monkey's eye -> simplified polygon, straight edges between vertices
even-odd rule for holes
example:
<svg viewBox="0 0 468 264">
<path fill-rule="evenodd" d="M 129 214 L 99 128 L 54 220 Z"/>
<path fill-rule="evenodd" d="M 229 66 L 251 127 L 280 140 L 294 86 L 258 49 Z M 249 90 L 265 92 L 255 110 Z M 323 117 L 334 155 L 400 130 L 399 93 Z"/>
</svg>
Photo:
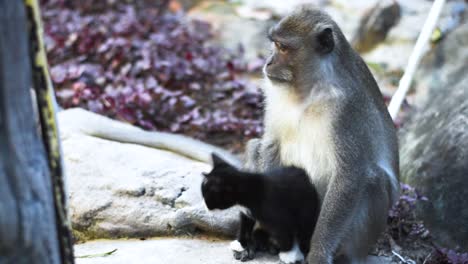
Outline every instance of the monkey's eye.
<svg viewBox="0 0 468 264">
<path fill-rule="evenodd" d="M 286 53 L 288 49 L 287 48 L 286 46 L 278 42 L 274 42 L 275 46 L 281 54 L 282 53 Z"/>
</svg>

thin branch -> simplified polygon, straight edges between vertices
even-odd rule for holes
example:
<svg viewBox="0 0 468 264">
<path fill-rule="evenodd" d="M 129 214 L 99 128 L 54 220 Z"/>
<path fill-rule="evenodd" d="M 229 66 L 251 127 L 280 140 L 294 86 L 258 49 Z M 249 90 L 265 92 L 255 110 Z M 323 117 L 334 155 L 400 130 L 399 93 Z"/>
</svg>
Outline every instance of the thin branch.
<svg viewBox="0 0 468 264">
<path fill-rule="evenodd" d="M 424 264 L 426 264 L 427 260 L 429 260 L 430 256 L 431 258 L 432 253 L 433 252 L 429 253 L 429 254 L 425 259 L 423 263 Z"/>
<path fill-rule="evenodd" d="M 76 258 L 90 258 L 101 257 L 105 257 L 110 255 L 117 251 L 117 249 L 114 249 L 108 252 L 95 254 L 93 254 L 80 256 L 76 256 Z"/>
<path fill-rule="evenodd" d="M 400 259 L 403 263 L 410 264 L 416 264 L 416 262 L 410 259 L 406 259 L 399 254 L 393 250 L 391 252 Z"/>
<path fill-rule="evenodd" d="M 435 0 L 433 4 L 420 34 L 417 40 L 411 55 L 408 61 L 408 64 L 402 77 L 399 83 L 399 87 L 393 96 L 390 102 L 388 109 L 391 116 L 393 120 L 395 120 L 404 99 L 408 91 L 410 86 L 416 70 L 422 57 L 426 51 L 427 45 L 430 40 L 431 35 L 436 25 L 439 16 L 445 3 L 445 0 Z"/>
</svg>

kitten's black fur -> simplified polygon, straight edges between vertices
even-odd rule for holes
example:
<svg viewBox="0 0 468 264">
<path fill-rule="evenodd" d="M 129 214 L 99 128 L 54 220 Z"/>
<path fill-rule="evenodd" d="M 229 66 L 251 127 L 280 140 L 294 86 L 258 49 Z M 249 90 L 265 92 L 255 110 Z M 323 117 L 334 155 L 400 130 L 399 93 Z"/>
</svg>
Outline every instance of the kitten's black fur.
<svg viewBox="0 0 468 264">
<path fill-rule="evenodd" d="M 243 256 L 235 255 L 236 259 L 246 260 L 254 257 L 254 252 L 267 240 L 273 240 L 281 252 L 290 251 L 296 239 L 302 252 L 306 257 L 309 250 L 310 242 L 316 223 L 319 211 L 319 198 L 315 188 L 304 170 L 294 167 L 282 167 L 267 172 L 263 174 L 244 172 L 233 167 L 213 153 L 213 170 L 206 175 L 202 185 L 202 194 L 209 210 L 218 209 L 226 209 L 235 205 L 241 205 L 250 211 L 249 215 L 241 213 L 240 229 L 238 235 L 238 240 L 248 254 Z M 265 232 L 254 232 L 255 221 Z"/>
</svg>

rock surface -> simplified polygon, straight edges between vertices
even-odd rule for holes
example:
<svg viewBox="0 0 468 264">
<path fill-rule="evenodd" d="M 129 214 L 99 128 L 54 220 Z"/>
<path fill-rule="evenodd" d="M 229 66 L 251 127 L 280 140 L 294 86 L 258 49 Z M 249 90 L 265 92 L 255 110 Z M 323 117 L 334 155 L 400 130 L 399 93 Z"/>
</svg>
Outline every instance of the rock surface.
<svg viewBox="0 0 468 264">
<path fill-rule="evenodd" d="M 468 24 L 464 24 L 448 35 L 424 60 L 424 65 L 419 73 L 419 83 L 416 90 L 418 111 L 400 133 L 400 151 L 401 173 L 402 180 L 417 188 L 424 195 L 428 197 L 429 201 L 418 208 L 418 214 L 429 228 L 438 244 L 450 248 L 459 248 L 468 252 L 468 230 L 466 226 L 468 218 L 468 177 L 468 78 L 466 74 L 467 70 L 468 53 L 466 49 L 468 42 Z"/>
<path fill-rule="evenodd" d="M 373 49 L 377 45 L 384 41 L 390 29 L 396 24 L 397 24 L 401 16 L 400 6 L 397 1 L 387 0 L 378 2 L 375 6 L 366 13 L 361 20 L 359 28 L 353 37 L 352 44 L 355 50 L 361 53 L 367 52 Z"/>
<path fill-rule="evenodd" d="M 417 81 L 416 92 L 414 104 L 418 107 L 422 107 L 432 100 L 432 97 L 440 93 L 444 93 L 458 84 L 462 83 L 468 72 L 468 48 L 468 20 L 465 23 L 459 26 L 438 43 L 437 46 L 426 55 L 421 62 L 421 66 L 415 77 Z M 468 7 L 465 13 L 465 17 L 468 17 Z M 467 85 L 459 89 L 468 89 Z"/>
<path fill-rule="evenodd" d="M 75 246 L 75 255 L 80 256 L 104 253 L 117 249 L 113 254 L 105 257 L 79 258 L 75 259 L 77 264 L 127 264 L 131 263 L 148 264 L 238 264 L 243 262 L 234 260 L 228 247 L 229 241 L 198 240 L 190 239 L 165 239 L 160 239 L 141 241 L 136 240 L 96 241 L 80 244 Z M 252 264 L 259 264 L 278 263 L 278 257 L 262 255 L 256 257 L 258 258 L 245 263 Z M 382 264 L 391 263 L 388 258 L 369 256 L 367 264 Z"/>
<path fill-rule="evenodd" d="M 402 133 L 400 145 L 401 145 L 400 155 L 402 180 L 417 188 L 422 194 L 428 197 L 429 201 L 423 205 L 418 210 L 424 221 L 439 243 L 447 247 L 454 248 L 459 246 L 468 251 L 468 230 L 466 226 L 468 215 L 468 183 L 467 179 L 468 173 L 468 91 L 467 87 L 468 77 L 465 81 L 454 87 L 450 87 L 447 91 L 431 98 L 431 102 L 418 113 Z"/>
<path fill-rule="evenodd" d="M 192 160 L 167 151 L 134 144 L 123 143 L 102 139 L 85 134 L 75 129 L 76 124 L 70 124 L 81 119 L 77 116 L 85 111 L 66 110 L 58 114 L 67 180 L 70 209 L 73 229 L 79 239 L 127 237 L 149 237 L 153 236 L 191 234 L 201 231 L 223 235 L 232 235 L 236 227 L 238 212 L 236 208 L 217 212 L 209 212 L 205 209 L 200 190 L 202 178 L 201 172 L 210 170 L 210 165 Z M 103 121 L 110 122 L 109 127 L 118 122 L 103 117 Z M 93 114 L 89 113 L 91 119 Z"/>
</svg>

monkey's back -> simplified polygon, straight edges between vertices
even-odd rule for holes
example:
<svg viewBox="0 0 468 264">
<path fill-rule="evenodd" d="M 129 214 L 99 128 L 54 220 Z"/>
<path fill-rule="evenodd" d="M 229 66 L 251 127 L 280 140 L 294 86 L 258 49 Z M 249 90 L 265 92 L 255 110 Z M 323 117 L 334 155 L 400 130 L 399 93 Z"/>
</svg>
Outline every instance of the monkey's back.
<svg viewBox="0 0 468 264">
<path fill-rule="evenodd" d="M 336 144 L 341 148 L 348 149 L 342 153 L 352 153 L 355 155 L 340 156 L 339 160 L 344 163 L 344 166 L 362 166 L 361 171 L 370 171 L 365 176 L 373 177 L 378 174 L 383 174 L 382 177 L 388 180 L 391 186 L 387 189 L 392 204 L 398 198 L 399 183 L 399 169 L 398 140 L 396 134 L 396 128 L 388 112 L 381 93 L 376 81 L 362 58 L 347 44 L 347 56 L 353 59 L 342 59 L 341 62 L 344 66 L 340 71 L 341 76 L 347 76 L 349 80 L 345 83 L 339 85 L 347 86 L 350 91 L 347 96 L 341 103 L 340 109 L 337 114 L 337 119 L 334 124 L 335 136 Z"/>
</svg>

